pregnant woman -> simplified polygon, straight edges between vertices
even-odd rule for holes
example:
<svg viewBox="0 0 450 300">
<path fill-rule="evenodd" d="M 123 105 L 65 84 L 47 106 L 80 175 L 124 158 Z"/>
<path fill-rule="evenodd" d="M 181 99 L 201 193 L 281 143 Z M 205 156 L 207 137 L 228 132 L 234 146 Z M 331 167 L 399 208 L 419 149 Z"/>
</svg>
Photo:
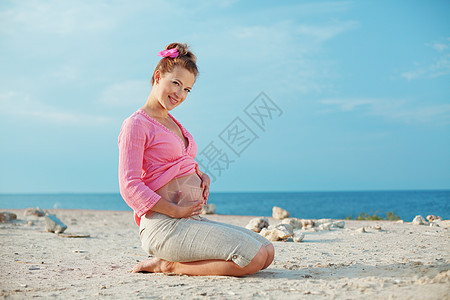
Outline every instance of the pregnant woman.
<svg viewBox="0 0 450 300">
<path fill-rule="evenodd" d="M 157 55 L 163 57 L 156 66 L 151 80 L 152 88 L 145 105 L 124 121 L 119 137 L 119 182 L 121 195 L 134 212 L 136 222 L 140 227 L 140 237 L 143 249 L 154 258 L 139 263 L 134 267 L 133 272 L 157 272 L 193 275 L 217 275 L 240 276 L 254 273 L 267 267 L 272 263 L 274 256 L 274 246 L 267 240 L 258 234 L 241 227 L 211 221 L 199 215 L 208 198 L 210 181 L 209 176 L 200 171 L 195 158 L 197 147 L 192 136 L 169 112 L 184 101 L 194 85 L 198 73 L 195 56 L 188 48 L 186 44 L 172 43 Z"/>
</svg>

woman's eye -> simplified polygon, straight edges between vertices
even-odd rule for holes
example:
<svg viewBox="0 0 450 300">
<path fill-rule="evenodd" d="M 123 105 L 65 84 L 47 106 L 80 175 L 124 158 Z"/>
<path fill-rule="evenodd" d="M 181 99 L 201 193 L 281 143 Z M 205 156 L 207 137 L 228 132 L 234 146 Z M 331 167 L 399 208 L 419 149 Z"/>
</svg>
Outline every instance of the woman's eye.
<svg viewBox="0 0 450 300">
<path fill-rule="evenodd" d="M 172 82 L 177 85 L 178 85 L 180 84 L 176 81 Z"/>
<path fill-rule="evenodd" d="M 192 91 L 188 89 L 187 89 L 184 90 L 188 93 Z"/>
</svg>

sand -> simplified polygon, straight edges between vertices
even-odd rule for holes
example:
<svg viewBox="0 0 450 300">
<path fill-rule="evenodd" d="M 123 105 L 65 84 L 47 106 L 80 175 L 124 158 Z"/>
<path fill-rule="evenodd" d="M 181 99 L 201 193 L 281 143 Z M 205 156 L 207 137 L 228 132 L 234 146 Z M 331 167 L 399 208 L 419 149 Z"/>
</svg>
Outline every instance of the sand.
<svg viewBox="0 0 450 300">
<path fill-rule="evenodd" d="M 146 259 L 147 255 L 140 247 L 137 227 L 130 212 L 77 210 L 50 210 L 68 226 L 66 233 L 90 235 L 88 238 L 69 238 L 46 232 L 44 218 L 24 215 L 24 210 L 7 210 L 17 214 L 18 221 L 0 224 L 1 259 L 0 298 L 17 299 L 40 297 L 44 298 L 87 299 L 103 298 L 120 299 L 359 299 L 450 299 L 450 265 L 449 228 L 397 223 L 389 221 L 346 221 L 345 228 L 314 232 L 306 230 L 304 242 L 274 242 L 276 253 L 274 263 L 267 269 L 256 274 L 238 278 L 217 276 L 197 277 L 143 273 L 128 273 L 137 262 Z M 208 215 L 210 219 L 245 226 L 252 217 L 238 216 Z M 269 217 L 271 225 L 280 222 Z M 362 227 L 366 227 L 366 233 L 359 232 Z M 375 229 L 376 225 L 381 225 L 381 230 Z"/>
</svg>

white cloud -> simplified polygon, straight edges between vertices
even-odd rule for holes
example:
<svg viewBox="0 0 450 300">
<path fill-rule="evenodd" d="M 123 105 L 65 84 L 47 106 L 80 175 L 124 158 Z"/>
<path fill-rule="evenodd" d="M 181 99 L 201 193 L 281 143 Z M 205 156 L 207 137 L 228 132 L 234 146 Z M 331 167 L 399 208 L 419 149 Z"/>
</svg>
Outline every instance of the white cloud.
<svg viewBox="0 0 450 300">
<path fill-rule="evenodd" d="M 63 110 L 34 99 L 29 95 L 18 92 L 12 91 L 0 94 L 0 114 L 6 116 L 6 117 L 15 119 L 21 117 L 25 117 L 39 120 L 44 122 L 60 124 L 66 124 L 78 126 L 85 126 L 106 124 L 111 121 L 109 117 L 95 115 Z"/>
<path fill-rule="evenodd" d="M 66 63 L 61 65 L 55 66 L 54 70 L 50 70 L 44 73 L 43 74 L 43 79 L 51 79 L 52 81 L 63 82 L 69 82 L 77 80 L 81 78 L 83 73 L 83 68 L 81 67 L 81 63 L 75 64 L 77 63 Z"/>
<path fill-rule="evenodd" d="M 341 99 L 326 99 L 319 101 L 323 104 L 334 106 L 337 106 L 340 110 L 345 112 L 354 110 L 358 107 L 362 106 L 373 105 L 374 99 L 345 99 L 347 100 Z"/>
<path fill-rule="evenodd" d="M 348 21 L 344 22 L 334 22 L 333 24 L 321 26 L 305 25 L 300 25 L 294 28 L 294 34 L 297 34 L 301 36 L 311 37 L 314 41 L 319 42 L 324 42 L 333 38 L 345 32 L 356 29 L 359 25 L 359 23 L 355 21 Z"/>
<path fill-rule="evenodd" d="M 423 78 L 433 78 L 443 76 L 450 74 L 450 54 L 448 50 L 449 48 L 449 38 L 444 43 L 438 42 L 427 44 L 425 45 L 432 48 L 439 53 L 438 56 L 435 56 L 432 63 L 427 65 L 423 65 L 411 71 L 403 72 L 400 77 L 406 78 L 409 81 L 416 79 Z"/>
<path fill-rule="evenodd" d="M 161 11 L 170 11 L 171 4 L 161 0 L 143 1 L 128 1 L 120 0 L 116 1 L 100 0 L 93 1 L 87 0 L 68 1 L 60 0 L 29 0 L 25 1 L 13 1 L 8 5 L 4 5 L 0 10 L 0 32 L 7 33 L 12 35 L 24 32 L 58 34 L 58 35 L 79 34 L 93 34 L 118 28 L 123 21 L 137 13 L 147 12 L 149 16 L 157 14 Z"/>
<path fill-rule="evenodd" d="M 298 25 L 291 21 L 288 20 L 271 25 L 263 26 L 239 26 L 232 29 L 231 34 L 241 39 L 265 39 L 275 44 L 282 39 L 286 43 L 292 43 L 293 39 L 298 39 L 298 41 L 304 41 L 300 43 L 306 46 L 309 42 L 322 43 L 335 37 L 345 32 L 356 29 L 360 24 L 356 21 L 334 22 L 333 23 L 319 26 L 320 25 L 300 24 Z"/>
<path fill-rule="evenodd" d="M 443 43 L 435 42 L 437 43 L 427 44 L 427 45 L 431 47 L 437 51 L 440 52 L 446 51 L 444 50 L 448 49 L 448 45 L 446 45 Z"/>
<path fill-rule="evenodd" d="M 422 123 L 445 124 L 450 124 L 450 104 L 437 104 L 423 105 L 419 106 L 404 100 L 381 99 L 373 98 L 364 98 L 362 99 L 324 99 L 319 102 L 328 106 L 327 112 L 352 112 L 358 110 L 368 114 L 383 117 L 388 119 L 405 123 Z"/>
<path fill-rule="evenodd" d="M 86 1 L 43 1 L 33 0 L 31 1 L 20 1 L 14 2 L 10 8 L 1 12 L 0 16 L 2 27 L 1 31 L 13 34 L 19 31 L 44 32 L 55 34 L 65 34 L 82 31 L 100 31 L 112 27 L 117 20 L 110 18 L 110 13 L 111 7 L 106 2 Z"/>
<path fill-rule="evenodd" d="M 315 1 L 308 3 L 301 3 L 295 7 L 296 11 L 305 14 L 309 15 L 314 14 L 324 14 L 342 12 L 349 10 L 353 6 L 353 2 L 349 1 L 335 1 L 321 2 Z"/>
<path fill-rule="evenodd" d="M 143 105 L 147 99 L 151 86 L 150 79 L 149 81 L 137 80 L 131 80 L 118 83 L 112 85 L 107 87 L 101 94 L 100 98 L 100 102 L 107 106 L 114 107 L 129 107 L 135 105 Z"/>
<path fill-rule="evenodd" d="M 222 45 L 217 53 L 212 53 L 210 61 L 217 61 L 217 57 L 224 57 L 228 60 L 234 62 L 235 66 L 244 65 L 251 71 L 232 75 L 239 76 L 241 81 L 265 83 L 283 90 L 304 93 L 312 92 L 319 93 L 331 86 L 331 78 L 337 76 L 334 69 L 336 62 L 321 54 L 326 46 L 326 43 L 344 33 L 358 28 L 359 23 L 355 21 L 338 21 L 328 22 L 322 25 L 314 25 L 307 23 L 298 24 L 291 20 L 284 20 L 273 24 L 252 26 L 236 25 L 210 36 L 205 35 L 204 40 L 211 44 L 210 50 L 216 45 Z M 203 60 L 208 58 L 209 53 L 201 54 Z"/>
</svg>

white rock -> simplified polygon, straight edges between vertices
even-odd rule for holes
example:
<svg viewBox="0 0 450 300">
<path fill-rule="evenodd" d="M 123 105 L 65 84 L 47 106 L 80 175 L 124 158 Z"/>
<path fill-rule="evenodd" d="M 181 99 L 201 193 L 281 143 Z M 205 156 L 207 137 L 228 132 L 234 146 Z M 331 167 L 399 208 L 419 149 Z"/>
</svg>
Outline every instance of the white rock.
<svg viewBox="0 0 450 300">
<path fill-rule="evenodd" d="M 207 204 L 203 206 L 201 213 L 202 214 L 214 214 L 216 210 L 216 208 L 215 204 L 214 204 L 210 203 L 212 204 Z"/>
<path fill-rule="evenodd" d="M 314 227 L 315 223 L 313 220 L 307 219 L 301 219 L 300 222 L 302 223 L 302 227 L 305 228 L 310 227 Z"/>
<path fill-rule="evenodd" d="M 382 227 L 378 224 L 372 227 L 372 228 L 376 229 L 374 230 L 382 231 Z"/>
<path fill-rule="evenodd" d="M 10 221 L 15 220 L 17 219 L 17 215 L 13 213 L 9 212 L 1 212 L 0 215 L 0 223 L 6 223 Z"/>
<path fill-rule="evenodd" d="M 27 208 L 24 213 L 25 216 L 31 215 L 34 216 L 41 217 L 45 216 L 45 212 L 41 209 L 38 207 L 34 208 Z"/>
<path fill-rule="evenodd" d="M 288 239 L 293 236 L 293 229 L 291 225 L 287 224 L 278 224 L 278 225 L 274 227 L 270 226 L 267 228 L 263 228 L 260 233 L 263 236 L 272 241 L 280 241 L 280 240 L 284 241 Z"/>
<path fill-rule="evenodd" d="M 279 207 L 274 206 L 272 210 L 272 214 L 273 218 L 281 220 L 289 217 L 291 215 L 287 211 Z"/>
<path fill-rule="evenodd" d="M 331 230 L 331 227 L 332 223 L 325 223 L 318 226 L 319 231 L 320 230 L 327 230 L 327 231 Z"/>
<path fill-rule="evenodd" d="M 343 228 L 345 227 L 345 221 L 341 220 L 339 221 L 335 221 L 332 223 L 332 227 Z"/>
<path fill-rule="evenodd" d="M 295 242 L 300 242 L 304 239 L 305 235 L 305 234 L 299 231 L 294 231 L 293 240 Z"/>
<path fill-rule="evenodd" d="M 425 218 L 430 222 L 434 222 L 432 221 L 438 220 L 442 221 L 442 219 L 440 216 L 430 215 L 429 215 Z"/>
<path fill-rule="evenodd" d="M 276 241 L 280 240 L 279 235 L 277 231 L 273 229 L 263 228 L 260 233 L 260 234 L 266 238 L 271 241 Z"/>
<path fill-rule="evenodd" d="M 284 234 L 285 232 L 285 238 L 288 238 L 293 235 L 293 231 L 294 229 L 291 225 L 287 224 L 279 224 L 275 226 L 274 227 L 274 228 L 283 232 Z"/>
<path fill-rule="evenodd" d="M 300 220 L 301 219 L 295 218 L 286 218 L 281 221 L 282 224 L 287 224 L 291 225 L 294 229 L 297 229 L 302 228 L 302 224 Z"/>
<path fill-rule="evenodd" d="M 323 224 L 330 223 L 334 222 L 333 221 L 332 219 L 320 219 L 318 220 L 317 220 L 313 223 L 315 223 L 315 226 L 319 226 Z"/>
<path fill-rule="evenodd" d="M 57 233 L 62 233 L 67 229 L 67 225 L 66 225 L 53 214 L 48 214 L 45 216 L 45 220 L 46 230 L 49 232 L 53 232 L 59 234 Z"/>
<path fill-rule="evenodd" d="M 400 224 L 403 224 L 405 222 L 403 220 L 399 220 L 394 223 Z"/>
<path fill-rule="evenodd" d="M 412 224 L 417 225 L 424 225 L 428 223 L 421 215 L 418 215 L 413 219 Z"/>
<path fill-rule="evenodd" d="M 260 218 L 255 218 L 251 219 L 247 225 L 246 224 L 246 228 L 255 232 L 256 232 L 260 233 L 263 228 L 267 228 L 269 225 L 268 219 L 264 217 L 258 217 Z"/>
<path fill-rule="evenodd" d="M 356 231 L 360 233 L 366 233 L 366 231 L 364 227 L 362 227 L 356 230 Z"/>
</svg>

